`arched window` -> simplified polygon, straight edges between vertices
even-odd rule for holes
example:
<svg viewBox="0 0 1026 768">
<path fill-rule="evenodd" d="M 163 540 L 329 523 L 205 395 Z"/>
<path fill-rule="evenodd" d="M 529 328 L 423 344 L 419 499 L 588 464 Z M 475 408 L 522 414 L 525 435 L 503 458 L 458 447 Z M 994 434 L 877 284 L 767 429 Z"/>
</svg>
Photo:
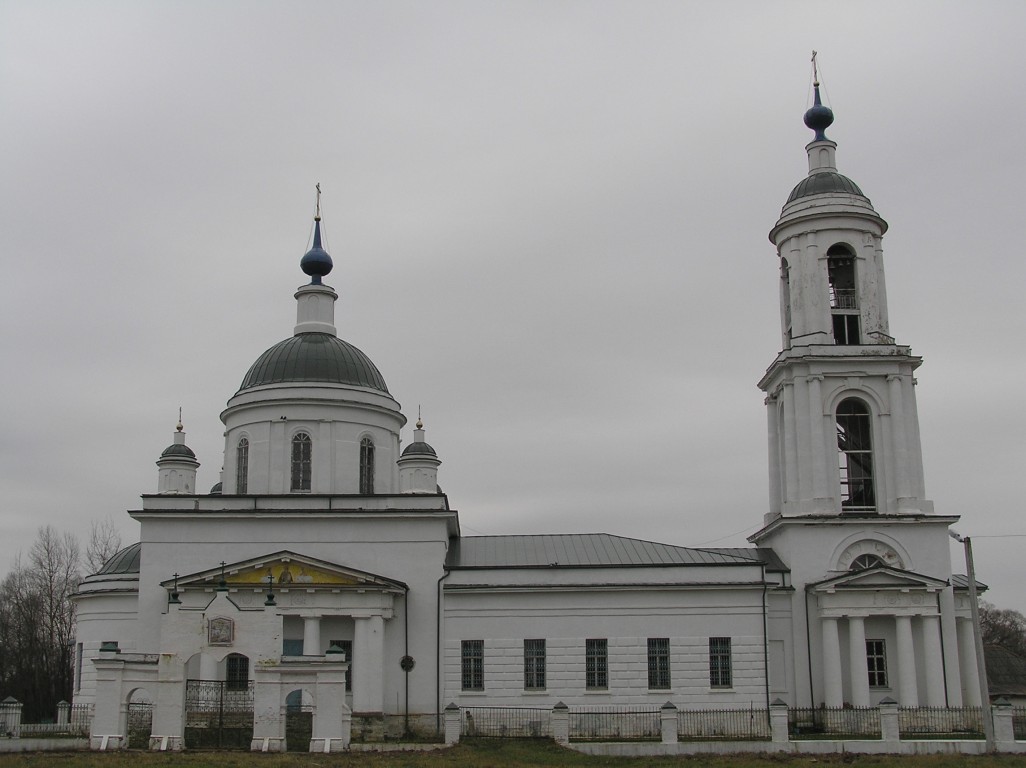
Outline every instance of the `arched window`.
<svg viewBox="0 0 1026 768">
<path fill-rule="evenodd" d="M 869 411 L 865 403 L 858 399 L 847 398 L 838 405 L 836 417 L 841 505 L 841 512 L 876 511 L 871 438 L 871 421 Z"/>
<path fill-rule="evenodd" d="M 295 435 L 292 440 L 291 483 L 291 489 L 293 491 L 311 491 L 311 467 L 312 445 L 311 439 L 308 434 L 301 432 Z"/>
<path fill-rule="evenodd" d="M 828 248 L 828 273 L 831 310 L 835 343 L 839 345 L 860 345 L 859 320 L 859 306 L 855 270 L 855 257 L 847 246 L 838 244 Z"/>
<path fill-rule="evenodd" d="M 849 570 L 854 571 L 864 570 L 880 566 L 885 565 L 883 559 L 878 556 L 871 554 L 862 554 L 855 558 L 851 564 Z"/>
<path fill-rule="evenodd" d="M 359 490 L 360 494 L 368 495 L 374 493 L 374 452 L 375 450 L 373 442 L 369 437 L 365 437 L 361 440 L 360 449 L 360 479 Z"/>
<path fill-rule="evenodd" d="M 237 463 L 236 470 L 236 493 L 245 495 L 248 491 L 248 462 L 249 442 L 247 438 L 243 437 L 238 441 L 236 459 Z"/>
</svg>

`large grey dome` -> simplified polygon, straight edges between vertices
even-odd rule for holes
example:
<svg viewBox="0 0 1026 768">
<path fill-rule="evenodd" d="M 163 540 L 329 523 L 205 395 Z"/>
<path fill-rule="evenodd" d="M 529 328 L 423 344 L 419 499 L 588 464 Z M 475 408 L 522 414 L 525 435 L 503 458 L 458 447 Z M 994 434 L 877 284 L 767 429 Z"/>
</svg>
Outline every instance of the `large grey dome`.
<svg viewBox="0 0 1026 768">
<path fill-rule="evenodd" d="M 136 574 L 140 572 L 140 565 L 141 543 L 135 543 L 119 551 L 104 563 L 103 567 L 98 571 L 98 575 L 127 574 Z"/>
<path fill-rule="evenodd" d="M 267 384 L 311 382 L 341 384 L 375 389 L 387 394 L 388 390 L 382 375 L 372 361 L 358 348 L 328 333 L 303 333 L 280 342 L 263 353 L 251 367 L 244 378 L 239 391 Z"/>
</svg>

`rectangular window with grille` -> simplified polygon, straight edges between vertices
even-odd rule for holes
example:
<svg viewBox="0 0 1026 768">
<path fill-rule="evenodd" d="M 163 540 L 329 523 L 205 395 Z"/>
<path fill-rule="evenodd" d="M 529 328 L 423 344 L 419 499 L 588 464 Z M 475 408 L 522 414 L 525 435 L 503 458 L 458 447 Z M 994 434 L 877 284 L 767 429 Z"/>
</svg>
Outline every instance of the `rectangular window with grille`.
<svg viewBox="0 0 1026 768">
<path fill-rule="evenodd" d="M 347 693 L 352 691 L 352 680 L 353 660 L 352 658 L 353 640 L 330 640 L 328 645 L 335 645 L 342 649 L 345 656 L 345 661 L 350 664 L 345 674 L 345 684 Z"/>
<path fill-rule="evenodd" d="M 709 664 L 710 686 L 714 688 L 728 688 L 732 686 L 731 637 L 710 637 L 709 642 Z"/>
<path fill-rule="evenodd" d="M 869 687 L 887 687 L 886 653 L 884 640 L 867 640 L 866 645 L 868 675 Z"/>
<path fill-rule="evenodd" d="M 524 644 L 524 690 L 544 690 L 546 686 L 546 641 L 542 639 L 525 639 Z"/>
<path fill-rule="evenodd" d="M 249 681 L 249 658 L 240 654 L 230 654 L 226 660 L 226 686 L 227 690 L 244 690 L 248 687 Z"/>
<path fill-rule="evenodd" d="M 483 640 L 462 640 L 461 645 L 461 685 L 463 691 L 484 691 L 483 666 Z"/>
<path fill-rule="evenodd" d="M 587 639 L 586 644 L 586 689 L 591 690 L 604 690 L 608 688 L 608 644 L 606 639 Z"/>
<path fill-rule="evenodd" d="M 652 690 L 671 689 L 669 642 L 669 638 L 648 638 L 648 687 Z"/>
</svg>

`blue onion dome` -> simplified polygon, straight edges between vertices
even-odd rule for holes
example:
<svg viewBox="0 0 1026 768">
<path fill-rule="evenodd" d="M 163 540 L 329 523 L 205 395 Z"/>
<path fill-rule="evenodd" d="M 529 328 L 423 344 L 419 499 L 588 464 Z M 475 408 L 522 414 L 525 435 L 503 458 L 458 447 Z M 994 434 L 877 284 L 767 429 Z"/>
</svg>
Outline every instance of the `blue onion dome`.
<svg viewBox="0 0 1026 768">
<path fill-rule="evenodd" d="M 804 116 L 804 122 L 807 127 L 815 131 L 815 136 L 814 141 L 819 141 L 828 140 L 825 135 L 825 131 L 834 121 L 834 115 L 831 109 L 823 105 L 821 101 L 819 86 L 818 81 L 814 85 L 814 104 L 811 108 L 807 110 Z"/>
<path fill-rule="evenodd" d="M 406 446 L 401 455 L 403 456 L 422 455 L 428 455 L 433 457 L 437 457 L 436 451 L 428 443 L 421 441 L 423 442 L 413 442 Z"/>
<path fill-rule="evenodd" d="M 131 574 L 140 572 L 141 548 L 141 543 L 135 543 L 121 550 L 108 559 L 97 573 L 109 575 L 112 574 Z"/>
<path fill-rule="evenodd" d="M 182 457 L 192 459 L 196 458 L 195 453 L 189 447 L 184 444 L 175 443 L 169 446 L 161 453 L 161 458 L 178 457 Z"/>
<path fill-rule="evenodd" d="M 212 486 L 209 492 L 210 495 L 222 495 L 222 489 L 223 485 L 221 481 L 219 481 Z"/>
<path fill-rule="evenodd" d="M 300 263 L 302 271 L 311 277 L 311 283 L 318 284 L 322 282 L 321 278 L 331 272 L 334 265 L 330 256 L 321 246 L 320 220 L 318 216 L 315 220 L 315 228 L 313 246 L 302 258 Z"/>
</svg>

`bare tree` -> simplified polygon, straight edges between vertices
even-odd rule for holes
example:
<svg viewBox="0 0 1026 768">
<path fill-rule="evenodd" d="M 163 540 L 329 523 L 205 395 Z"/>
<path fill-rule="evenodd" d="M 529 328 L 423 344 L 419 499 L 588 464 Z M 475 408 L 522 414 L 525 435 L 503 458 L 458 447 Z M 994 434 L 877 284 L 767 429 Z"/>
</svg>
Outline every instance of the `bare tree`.
<svg viewBox="0 0 1026 768">
<path fill-rule="evenodd" d="M 1026 617 L 1018 611 L 1007 609 L 1000 609 L 988 602 L 980 601 L 980 623 L 984 643 L 988 645 L 998 645 L 1019 655 L 1026 658 Z"/>
<path fill-rule="evenodd" d="M 108 516 L 99 521 L 94 520 L 91 524 L 89 541 L 85 553 L 85 565 L 89 574 L 97 573 L 108 560 L 121 549 L 121 538 L 112 515 Z"/>
</svg>

